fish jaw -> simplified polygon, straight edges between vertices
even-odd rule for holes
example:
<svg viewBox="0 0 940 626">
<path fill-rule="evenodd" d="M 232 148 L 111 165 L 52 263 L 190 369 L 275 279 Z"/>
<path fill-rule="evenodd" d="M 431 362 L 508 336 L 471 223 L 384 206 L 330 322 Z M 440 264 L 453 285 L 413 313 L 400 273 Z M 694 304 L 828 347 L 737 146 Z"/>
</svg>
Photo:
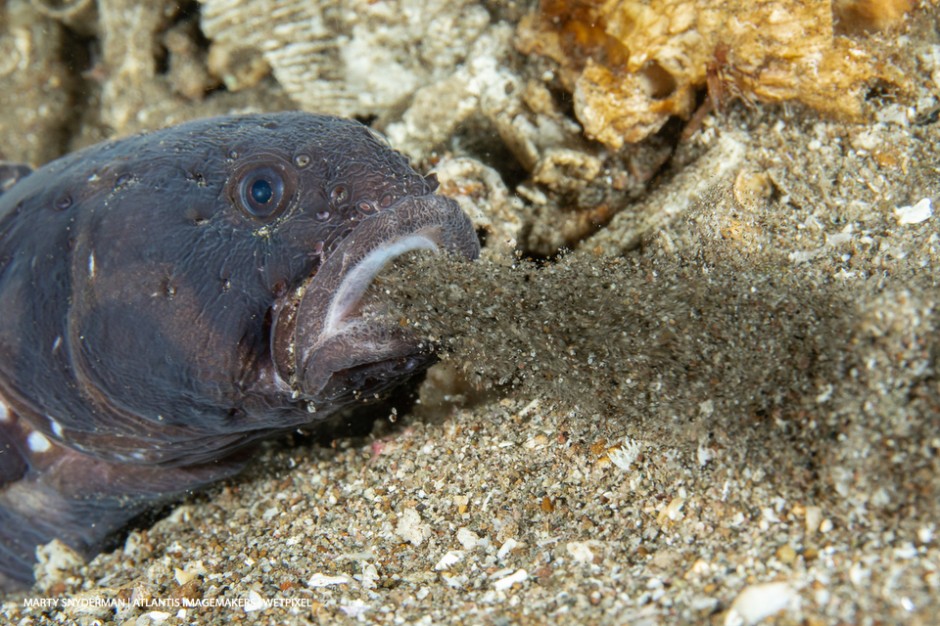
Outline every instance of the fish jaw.
<svg viewBox="0 0 940 626">
<path fill-rule="evenodd" d="M 406 331 L 362 316 L 358 308 L 366 291 L 378 273 L 389 263 L 404 254 L 421 250 L 451 254 L 473 261 L 479 254 L 479 245 L 470 220 L 453 200 L 439 195 L 407 196 L 390 207 L 363 220 L 329 256 L 314 274 L 279 308 L 273 325 L 272 352 L 279 375 L 289 383 L 295 395 L 313 403 L 332 401 L 353 392 L 361 396 L 378 394 L 427 367 L 434 358 L 428 349 Z"/>
</svg>

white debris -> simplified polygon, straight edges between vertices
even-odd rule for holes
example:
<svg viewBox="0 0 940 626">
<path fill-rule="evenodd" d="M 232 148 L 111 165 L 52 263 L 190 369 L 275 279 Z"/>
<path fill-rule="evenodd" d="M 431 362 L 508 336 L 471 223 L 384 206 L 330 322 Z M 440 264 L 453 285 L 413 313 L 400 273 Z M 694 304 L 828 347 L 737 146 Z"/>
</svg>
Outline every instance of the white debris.
<svg viewBox="0 0 940 626">
<path fill-rule="evenodd" d="M 934 532 L 933 528 L 929 527 L 922 527 L 917 531 L 918 541 L 924 545 L 931 543 L 934 537 Z"/>
<path fill-rule="evenodd" d="M 515 572 L 499 579 L 494 582 L 494 587 L 497 591 L 501 591 L 509 589 L 515 584 L 524 582 L 528 577 L 527 571 L 523 569 L 520 569 Z"/>
<path fill-rule="evenodd" d="M 423 523 L 419 514 L 414 508 L 408 508 L 403 511 L 396 526 L 395 533 L 403 539 L 416 546 L 420 546 L 431 534 L 431 528 L 427 523 Z"/>
<path fill-rule="evenodd" d="M 267 606 L 267 602 L 256 590 L 250 590 L 244 604 L 244 612 L 252 612 L 260 610 Z"/>
<path fill-rule="evenodd" d="M 457 563 L 463 559 L 465 555 L 465 552 L 458 550 L 453 550 L 444 554 L 434 567 L 435 571 L 444 571 L 449 569 L 453 565 Z"/>
<path fill-rule="evenodd" d="M 480 543 L 481 539 L 476 533 L 464 527 L 457 530 L 456 536 L 457 540 L 465 550 L 472 550 Z"/>
<path fill-rule="evenodd" d="M 864 567 L 860 562 L 854 562 L 848 571 L 848 576 L 853 585 L 857 587 L 867 589 L 870 582 L 871 574 L 871 570 Z"/>
<path fill-rule="evenodd" d="M 581 563 L 593 563 L 594 559 L 594 554 L 590 546 L 590 542 L 569 542 L 566 546 L 567 551 L 574 561 Z"/>
<path fill-rule="evenodd" d="M 519 544 L 516 540 L 512 538 L 508 538 L 503 544 L 500 548 L 497 553 L 497 558 L 501 561 L 505 559 L 505 557 Z"/>
<path fill-rule="evenodd" d="M 724 622 L 725 626 L 741 626 L 755 624 L 787 608 L 797 597 L 795 592 L 787 582 L 757 584 L 746 587 L 734 600 L 727 614 Z"/>
<path fill-rule="evenodd" d="M 38 547 L 36 552 L 37 564 L 34 568 L 38 587 L 47 588 L 59 582 L 65 577 L 66 573 L 79 567 L 84 563 L 84 559 L 73 549 L 59 540 L 55 538 L 53 541 Z"/>
<path fill-rule="evenodd" d="M 642 444 L 627 436 L 621 446 L 608 452 L 608 456 L 611 462 L 623 471 L 629 471 L 630 466 L 635 462 L 642 450 Z"/>
<path fill-rule="evenodd" d="M 354 618 L 359 618 L 365 614 L 370 608 L 366 603 L 360 600 L 354 600 L 349 603 L 340 606 L 340 610 L 348 616 Z"/>
<path fill-rule="evenodd" d="M 883 144 L 883 127 L 880 126 L 857 133 L 851 140 L 851 145 L 857 149 L 864 150 L 871 152 Z"/>
<path fill-rule="evenodd" d="M 313 588 L 319 588 L 338 585 L 349 584 L 350 580 L 348 577 L 343 575 L 333 576 L 320 573 L 315 573 L 307 582 L 307 586 Z"/>
<path fill-rule="evenodd" d="M 461 589 L 466 587 L 469 581 L 468 576 L 462 574 L 460 575 L 450 575 L 446 572 L 442 572 L 441 576 L 448 588 L 457 589 Z"/>
<path fill-rule="evenodd" d="M 840 232 L 831 234 L 825 234 L 826 241 L 826 245 L 830 247 L 835 247 L 845 243 L 851 242 L 853 238 L 851 223 L 847 227 Z"/>
<path fill-rule="evenodd" d="M 709 448 L 704 444 L 700 444 L 697 449 L 697 457 L 698 463 L 700 467 L 704 467 L 709 461 L 713 459 L 715 455 L 714 451 Z"/>
<path fill-rule="evenodd" d="M 195 564 L 191 563 L 187 568 L 174 568 L 174 578 L 179 585 L 184 585 L 196 578 L 200 573 L 205 574 L 205 569 L 201 562 L 197 561 Z M 127 547 L 125 547 L 125 555 L 128 552 Z M 139 533 L 137 536 L 140 537 Z"/>
<path fill-rule="evenodd" d="M 142 614 L 136 623 L 143 624 L 161 624 L 167 620 L 171 615 L 170 613 L 161 611 L 149 611 L 149 612 Z"/>
<path fill-rule="evenodd" d="M 279 511 L 278 507 L 271 507 L 267 509 L 262 513 L 262 521 L 269 521 L 278 515 Z"/>
<path fill-rule="evenodd" d="M 360 582 L 363 589 L 375 589 L 381 579 L 378 569 L 373 563 L 363 563 L 361 574 L 354 576 L 354 578 Z"/>
<path fill-rule="evenodd" d="M 823 248 L 818 248 L 811 250 L 803 250 L 791 251 L 788 255 L 788 259 L 795 264 L 799 264 L 807 262 L 818 256 L 822 252 Z"/>
<path fill-rule="evenodd" d="M 896 217 L 900 225 L 913 224 L 918 224 L 924 222 L 932 216 L 932 210 L 931 199 L 925 197 L 913 205 L 898 207 L 895 210 Z"/>
</svg>

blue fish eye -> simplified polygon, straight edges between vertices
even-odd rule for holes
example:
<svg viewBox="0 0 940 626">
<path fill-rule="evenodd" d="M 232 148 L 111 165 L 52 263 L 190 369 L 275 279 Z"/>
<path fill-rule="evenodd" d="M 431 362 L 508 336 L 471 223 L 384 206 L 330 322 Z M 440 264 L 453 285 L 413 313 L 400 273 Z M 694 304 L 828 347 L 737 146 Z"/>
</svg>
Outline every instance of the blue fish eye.
<svg viewBox="0 0 940 626">
<path fill-rule="evenodd" d="M 268 203 L 274 195 L 274 190 L 270 181 L 263 179 L 253 181 L 250 187 L 250 194 L 252 199 L 255 203 L 263 205 Z"/>
<path fill-rule="evenodd" d="M 242 173 L 236 187 L 236 191 L 233 198 L 247 214 L 257 219 L 266 220 L 274 218 L 286 208 L 292 191 L 288 186 L 283 175 L 276 168 L 264 165 L 251 168 Z"/>
</svg>

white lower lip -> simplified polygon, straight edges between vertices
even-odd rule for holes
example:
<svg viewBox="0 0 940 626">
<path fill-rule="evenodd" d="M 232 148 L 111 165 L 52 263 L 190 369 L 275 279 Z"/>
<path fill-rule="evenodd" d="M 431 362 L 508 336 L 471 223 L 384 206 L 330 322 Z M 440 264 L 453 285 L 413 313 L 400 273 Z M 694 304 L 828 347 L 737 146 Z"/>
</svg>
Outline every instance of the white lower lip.
<svg viewBox="0 0 940 626">
<path fill-rule="evenodd" d="M 342 280 L 327 312 L 321 338 L 327 338 L 342 331 L 350 314 L 355 308 L 374 279 L 388 263 L 400 256 L 416 250 L 425 250 L 438 251 L 438 244 L 428 235 L 418 232 L 387 243 L 375 249 L 362 259 Z"/>
</svg>

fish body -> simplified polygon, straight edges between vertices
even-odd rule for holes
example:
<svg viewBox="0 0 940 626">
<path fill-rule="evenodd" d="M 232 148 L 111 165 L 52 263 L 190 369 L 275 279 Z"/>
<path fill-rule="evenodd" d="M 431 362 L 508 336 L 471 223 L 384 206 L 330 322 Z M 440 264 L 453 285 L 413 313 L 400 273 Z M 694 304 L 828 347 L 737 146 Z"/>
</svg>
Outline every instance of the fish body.
<svg viewBox="0 0 940 626">
<path fill-rule="evenodd" d="M 93 555 L 130 520 L 154 505 L 237 472 L 250 444 L 271 434 L 322 421 L 343 408 L 381 395 L 426 368 L 434 357 L 403 329 L 382 326 L 359 316 L 360 300 L 371 280 L 388 260 L 415 249 L 448 251 L 473 260 L 480 249 L 470 221 L 453 200 L 435 194 L 436 180 L 419 175 L 372 131 L 358 122 L 300 112 L 205 119 L 80 150 L 32 172 L 22 166 L 0 164 L 0 589 L 30 584 L 36 547 L 57 537 L 85 556 Z"/>
</svg>

